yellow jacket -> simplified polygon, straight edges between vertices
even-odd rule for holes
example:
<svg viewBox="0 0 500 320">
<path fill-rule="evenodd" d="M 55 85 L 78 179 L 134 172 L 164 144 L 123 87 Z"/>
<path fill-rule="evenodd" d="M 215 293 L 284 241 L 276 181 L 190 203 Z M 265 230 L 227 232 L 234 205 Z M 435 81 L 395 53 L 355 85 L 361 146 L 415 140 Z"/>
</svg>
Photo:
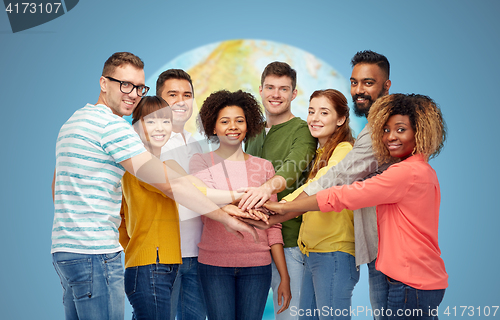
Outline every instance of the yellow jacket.
<svg viewBox="0 0 500 320">
<path fill-rule="evenodd" d="M 310 211 L 304 214 L 297 242 L 301 252 L 308 255 L 308 252 L 331 252 L 340 251 L 355 255 L 353 214 L 352 210 L 345 209 L 338 213 L 332 212 Z M 313 181 L 317 180 L 340 161 L 351 151 L 352 147 L 350 143 L 341 141 L 335 149 L 330 158 L 327 165 L 319 170 L 314 178 L 310 180 L 292 193 L 282 199 L 288 201 L 292 201 L 302 192 L 305 187 Z M 316 159 L 317 162 L 324 150 L 318 149 Z"/>
<path fill-rule="evenodd" d="M 182 264 L 178 210 L 176 202 L 166 196 L 159 190 L 139 180 L 126 171 L 122 179 L 122 188 L 123 194 L 121 212 L 122 221 L 119 229 L 120 243 L 124 249 L 125 257 L 125 268 L 153 264 L 157 261 L 162 264 Z"/>
</svg>

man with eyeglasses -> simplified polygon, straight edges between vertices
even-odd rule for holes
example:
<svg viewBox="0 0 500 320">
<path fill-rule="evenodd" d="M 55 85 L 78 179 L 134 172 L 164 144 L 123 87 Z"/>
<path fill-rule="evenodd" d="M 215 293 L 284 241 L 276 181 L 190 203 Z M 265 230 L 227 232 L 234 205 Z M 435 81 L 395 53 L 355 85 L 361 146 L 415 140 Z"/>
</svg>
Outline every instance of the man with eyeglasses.
<svg viewBox="0 0 500 320">
<path fill-rule="evenodd" d="M 145 86 L 144 65 L 141 59 L 129 52 L 119 52 L 112 55 L 105 63 L 100 81 L 100 94 L 96 105 L 88 104 L 75 112 L 60 130 L 56 145 L 56 165 L 52 188 L 55 209 L 52 233 L 52 249 L 53 263 L 63 285 L 63 302 L 66 319 L 101 319 L 124 320 L 124 284 L 118 228 L 121 222 L 120 213 L 122 193 L 120 180 L 126 170 L 188 208 L 222 223 L 237 236 L 242 236 L 239 232 L 250 232 L 257 241 L 257 235 L 254 229 L 223 212 L 187 180 L 146 151 L 141 140 L 132 127 L 122 116 L 131 114 L 149 88 Z"/>
</svg>

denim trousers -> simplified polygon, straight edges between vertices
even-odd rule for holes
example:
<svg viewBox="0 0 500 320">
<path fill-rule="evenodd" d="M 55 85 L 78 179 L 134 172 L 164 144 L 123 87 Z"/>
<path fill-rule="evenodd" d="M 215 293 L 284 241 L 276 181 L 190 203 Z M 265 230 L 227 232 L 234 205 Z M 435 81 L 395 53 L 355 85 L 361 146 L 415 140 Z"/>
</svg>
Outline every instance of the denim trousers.
<svg viewBox="0 0 500 320">
<path fill-rule="evenodd" d="M 63 302 L 66 320 L 124 320 L 124 284 L 123 279 L 124 273 L 121 258 L 121 252 L 117 252 L 108 254 L 83 254 L 63 252 L 57 252 L 52 254 L 54 267 L 59 276 L 63 289 Z"/>
<path fill-rule="evenodd" d="M 337 251 L 335 252 L 310 252 L 309 256 L 305 256 L 305 268 L 299 305 L 301 312 L 299 319 L 350 319 L 352 291 L 359 280 L 359 271 L 356 267 L 355 258 L 350 254 L 343 252 Z"/>
<path fill-rule="evenodd" d="M 271 265 L 252 267 L 222 267 L 207 265 L 199 262 L 198 268 L 207 308 L 207 315 L 209 320 L 251 320 L 262 319 L 270 286 L 271 278 Z"/>
<path fill-rule="evenodd" d="M 148 265 L 131 267 L 125 269 L 125 292 L 129 301 L 133 308 L 132 320 L 141 320 L 145 319 L 156 320 L 169 320 L 170 318 L 172 288 L 179 264 L 163 264 L 157 263 Z"/>
<path fill-rule="evenodd" d="M 376 259 L 367 264 L 368 268 L 369 276 L 369 291 L 370 301 L 373 313 L 374 320 L 386 320 L 388 319 L 386 314 L 387 306 L 388 293 L 389 287 L 386 279 L 386 275 L 379 271 L 375 267 Z"/>
<path fill-rule="evenodd" d="M 171 303 L 171 320 L 174 320 L 177 315 L 177 320 L 202 320 L 206 319 L 206 310 L 204 298 L 198 271 L 198 264 L 197 257 L 187 257 L 182 259 L 182 263 L 179 267 L 176 278 L 174 282 Z"/>
<path fill-rule="evenodd" d="M 388 319 L 409 320 L 425 320 L 438 319 L 438 307 L 444 297 L 445 289 L 435 290 L 419 290 L 400 282 L 387 277 L 386 279 L 389 288 L 388 295 Z"/>
<path fill-rule="evenodd" d="M 297 245 L 297 247 L 288 247 L 284 248 L 285 258 L 290 279 L 290 286 L 292 298 L 288 309 L 279 314 L 276 312 L 282 307 L 278 305 L 278 289 L 281 279 L 278 271 L 273 261 L 272 264 L 272 280 L 271 285 L 273 292 L 273 299 L 275 319 L 278 320 L 297 320 L 299 315 L 291 311 L 294 309 L 293 307 L 298 310 L 301 293 L 302 280 L 304 272 L 304 256 Z"/>
</svg>

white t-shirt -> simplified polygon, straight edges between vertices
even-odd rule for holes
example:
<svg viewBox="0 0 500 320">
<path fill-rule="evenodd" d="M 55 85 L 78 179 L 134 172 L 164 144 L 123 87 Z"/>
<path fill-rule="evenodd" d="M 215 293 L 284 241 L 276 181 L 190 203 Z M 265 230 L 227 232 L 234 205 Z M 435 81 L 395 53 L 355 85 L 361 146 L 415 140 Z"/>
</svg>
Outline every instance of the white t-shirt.
<svg viewBox="0 0 500 320">
<path fill-rule="evenodd" d="M 181 133 L 172 132 L 171 137 L 163 147 L 161 152 L 160 161 L 174 160 L 189 174 L 189 163 L 193 155 L 197 153 L 203 153 L 201 145 L 196 141 L 188 131 L 184 130 L 183 133 L 186 140 L 183 138 Z M 182 257 L 198 257 L 198 243 L 200 242 L 203 225 L 199 214 L 179 204 L 179 218 L 180 224 L 181 246 Z"/>
</svg>

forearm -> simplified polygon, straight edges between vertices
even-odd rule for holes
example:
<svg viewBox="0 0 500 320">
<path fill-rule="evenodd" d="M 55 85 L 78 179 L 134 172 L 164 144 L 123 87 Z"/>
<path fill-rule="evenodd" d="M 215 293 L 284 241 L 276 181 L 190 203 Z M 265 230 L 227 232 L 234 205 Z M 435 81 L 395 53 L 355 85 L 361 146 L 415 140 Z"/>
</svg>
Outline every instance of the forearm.
<svg viewBox="0 0 500 320">
<path fill-rule="evenodd" d="M 317 202 L 316 195 L 308 196 L 304 193 L 303 193 L 293 201 L 284 203 L 282 208 L 284 214 L 291 213 L 296 214 L 301 212 L 303 213 L 309 211 L 320 211 L 319 206 Z"/>
<path fill-rule="evenodd" d="M 217 204 L 225 204 L 238 202 L 244 194 L 239 192 L 234 191 L 222 190 L 207 188 L 207 197 L 212 201 Z"/>
<path fill-rule="evenodd" d="M 283 246 L 283 245 L 279 243 L 271 246 L 271 253 L 273 260 L 280 275 L 281 281 L 290 281 L 289 275 L 287 269 Z"/>
<path fill-rule="evenodd" d="M 159 159 L 146 152 L 124 161 L 120 163 L 126 170 L 141 180 L 153 186 L 175 201 L 191 210 L 202 214 L 206 214 L 214 212 L 211 217 L 218 221 L 222 217 L 227 215 L 219 209 L 217 205 L 211 201 L 199 190 L 192 183 L 187 177 L 174 170 L 169 166 L 164 164 Z"/>
<path fill-rule="evenodd" d="M 245 192 L 238 192 L 230 190 L 222 190 L 210 188 L 200 179 L 192 175 L 188 175 L 187 178 L 197 187 L 206 188 L 206 195 L 210 200 L 216 204 L 220 205 L 224 205 L 229 203 L 233 203 L 240 200 L 244 193 Z"/>
<path fill-rule="evenodd" d="M 274 176 L 262 185 L 261 187 L 269 191 L 270 194 L 274 194 L 278 193 L 282 191 L 286 188 L 286 179 L 279 175 L 274 175 Z"/>
</svg>

